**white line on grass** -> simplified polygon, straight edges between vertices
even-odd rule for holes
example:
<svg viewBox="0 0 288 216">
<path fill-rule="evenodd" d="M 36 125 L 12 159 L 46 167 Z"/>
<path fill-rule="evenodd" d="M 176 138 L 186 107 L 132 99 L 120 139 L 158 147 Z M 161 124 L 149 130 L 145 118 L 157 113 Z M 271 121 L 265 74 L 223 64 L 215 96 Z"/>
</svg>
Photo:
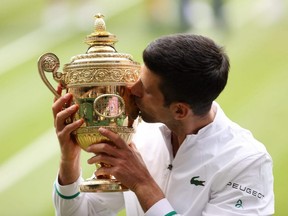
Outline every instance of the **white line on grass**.
<svg viewBox="0 0 288 216">
<path fill-rule="evenodd" d="M 14 68 L 33 58 L 40 53 L 43 53 L 43 50 L 47 50 L 51 47 L 57 45 L 73 36 L 78 29 L 70 23 L 74 21 L 70 17 L 66 17 L 62 14 L 61 16 L 50 17 L 49 22 L 43 25 L 39 28 L 19 38 L 13 42 L 8 43 L 5 47 L 0 47 L 0 58 L 2 62 L 5 62 L 5 64 L 1 64 L 0 71 L 0 76 L 4 74 Z M 117 5 L 117 7 L 111 7 L 110 3 L 107 3 L 107 5 L 102 5 L 103 10 L 110 14 L 106 19 L 110 19 L 114 16 L 135 5 L 139 4 L 142 0 L 130 0 L 128 1 L 124 1 Z M 79 26 L 87 26 L 87 20 L 80 20 L 79 18 L 78 23 L 73 23 Z M 87 12 L 92 13 L 91 17 L 97 13 L 102 11 L 91 12 L 91 9 Z M 77 16 L 81 17 L 86 16 L 84 11 Z M 95 5 L 91 5 L 92 9 L 95 8 Z"/>
<path fill-rule="evenodd" d="M 43 50 L 47 50 L 51 47 L 67 39 L 71 36 L 72 31 L 65 31 L 55 37 L 55 31 L 57 24 L 52 32 L 51 30 L 54 23 L 50 23 L 50 25 L 44 26 L 40 28 L 21 37 L 15 41 L 6 45 L 0 49 L 0 59 L 6 64 L 2 64 L 0 68 L 0 75 L 4 75 L 3 74 L 33 58 L 36 54 L 43 52 Z M 54 37 L 53 33 L 54 31 Z"/>
<path fill-rule="evenodd" d="M 44 134 L 38 138 L 32 143 L 18 153 L 17 153 L 0 167 L 0 193 L 8 188 L 13 185 L 27 175 L 44 164 L 59 151 L 58 142 L 56 137 L 54 128 L 48 131 Z"/>
</svg>

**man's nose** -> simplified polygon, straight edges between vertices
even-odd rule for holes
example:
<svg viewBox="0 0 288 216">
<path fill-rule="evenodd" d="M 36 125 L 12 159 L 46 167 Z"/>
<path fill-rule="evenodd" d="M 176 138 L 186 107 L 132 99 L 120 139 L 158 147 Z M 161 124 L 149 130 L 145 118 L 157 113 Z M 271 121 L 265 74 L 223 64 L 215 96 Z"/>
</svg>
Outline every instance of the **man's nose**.
<svg viewBox="0 0 288 216">
<path fill-rule="evenodd" d="M 142 95 L 140 85 L 140 79 L 134 83 L 131 88 L 131 92 L 134 96 L 139 97 L 143 96 Z"/>
</svg>

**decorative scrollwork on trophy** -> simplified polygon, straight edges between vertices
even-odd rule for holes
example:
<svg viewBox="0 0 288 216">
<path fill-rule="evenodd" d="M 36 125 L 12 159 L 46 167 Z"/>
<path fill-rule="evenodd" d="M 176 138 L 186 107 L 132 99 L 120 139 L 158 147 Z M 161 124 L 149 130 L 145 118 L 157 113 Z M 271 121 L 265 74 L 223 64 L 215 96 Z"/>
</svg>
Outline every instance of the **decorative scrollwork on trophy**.
<svg viewBox="0 0 288 216">
<path fill-rule="evenodd" d="M 59 60 L 57 56 L 51 53 L 46 53 L 48 54 L 45 54 L 41 60 L 42 62 L 43 70 L 48 72 L 52 72 L 56 69 L 59 68 Z"/>
<path fill-rule="evenodd" d="M 139 67 L 135 68 L 134 70 L 130 68 L 118 68 L 120 69 L 108 67 L 110 68 L 98 68 L 84 69 L 80 69 L 70 70 L 66 71 L 66 84 L 68 85 L 83 84 L 87 84 L 92 83 L 94 84 L 98 82 L 113 83 L 121 84 L 122 83 L 133 83 L 137 81 L 139 72 Z"/>
</svg>

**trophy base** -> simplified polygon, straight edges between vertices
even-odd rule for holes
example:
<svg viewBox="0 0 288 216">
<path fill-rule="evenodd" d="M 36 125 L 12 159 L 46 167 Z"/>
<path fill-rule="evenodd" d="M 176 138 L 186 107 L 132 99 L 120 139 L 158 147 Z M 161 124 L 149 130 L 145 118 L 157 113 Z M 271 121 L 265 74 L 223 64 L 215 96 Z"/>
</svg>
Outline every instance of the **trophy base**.
<svg viewBox="0 0 288 216">
<path fill-rule="evenodd" d="M 123 192 L 129 190 L 128 188 L 115 179 L 101 179 L 91 178 L 93 179 L 85 180 L 80 186 L 80 192 Z"/>
</svg>

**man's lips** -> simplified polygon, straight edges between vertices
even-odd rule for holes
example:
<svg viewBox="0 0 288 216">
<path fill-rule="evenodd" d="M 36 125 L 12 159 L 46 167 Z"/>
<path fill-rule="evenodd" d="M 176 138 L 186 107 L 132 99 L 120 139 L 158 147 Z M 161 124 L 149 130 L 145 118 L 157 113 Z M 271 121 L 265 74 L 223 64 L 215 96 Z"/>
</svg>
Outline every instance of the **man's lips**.
<svg viewBox="0 0 288 216">
<path fill-rule="evenodd" d="M 130 117 L 133 119 L 136 119 L 138 117 L 140 110 L 135 97 L 131 97 L 129 109 L 129 113 L 128 111 Z"/>
</svg>

